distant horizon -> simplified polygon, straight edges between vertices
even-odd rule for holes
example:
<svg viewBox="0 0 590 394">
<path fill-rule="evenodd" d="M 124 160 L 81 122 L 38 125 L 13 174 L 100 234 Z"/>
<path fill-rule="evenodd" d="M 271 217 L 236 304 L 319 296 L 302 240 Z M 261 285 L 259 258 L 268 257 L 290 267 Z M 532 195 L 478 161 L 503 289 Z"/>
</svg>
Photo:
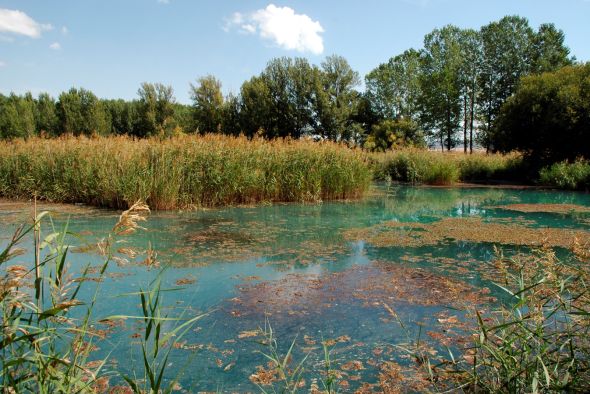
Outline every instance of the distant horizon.
<svg viewBox="0 0 590 394">
<path fill-rule="evenodd" d="M 238 94 L 242 83 L 261 72 L 269 60 L 278 57 L 304 57 L 312 64 L 319 65 L 328 55 L 343 55 L 362 78 L 380 64 L 410 48 L 421 49 L 424 34 L 448 24 L 477 29 L 508 14 L 526 17 L 534 30 L 542 23 L 553 23 L 565 33 L 565 43 L 579 62 L 590 61 L 590 48 L 586 40 L 590 35 L 590 25 L 586 20 L 590 12 L 590 0 L 568 0 L 566 5 L 556 6 L 554 2 L 526 0 L 515 2 L 507 0 L 492 2 L 457 0 L 411 0 L 379 1 L 363 4 L 347 1 L 342 2 L 328 1 L 317 4 L 311 1 L 283 2 L 254 1 L 246 3 L 223 1 L 205 4 L 179 0 L 133 0 L 120 4 L 114 1 L 89 1 L 82 3 L 63 1 L 60 7 L 38 0 L 26 2 L 7 0 L 0 2 L 0 92 L 7 95 L 13 92 L 17 94 L 46 92 L 55 97 L 72 87 L 85 88 L 105 99 L 135 99 L 141 82 L 159 82 L 173 87 L 177 103 L 190 104 L 189 85 L 203 75 L 212 74 L 222 82 L 223 92 Z"/>
</svg>

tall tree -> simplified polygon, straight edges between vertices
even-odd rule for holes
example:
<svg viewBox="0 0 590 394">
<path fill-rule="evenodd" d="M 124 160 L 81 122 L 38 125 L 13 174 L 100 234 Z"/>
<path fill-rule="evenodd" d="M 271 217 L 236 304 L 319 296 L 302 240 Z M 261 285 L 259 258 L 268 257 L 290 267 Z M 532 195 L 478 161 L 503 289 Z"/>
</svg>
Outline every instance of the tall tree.
<svg viewBox="0 0 590 394">
<path fill-rule="evenodd" d="M 47 93 L 40 93 L 36 101 L 36 128 L 39 133 L 46 133 L 50 135 L 56 135 L 58 132 L 57 128 L 58 126 L 58 120 L 56 108 L 56 103 L 53 97 L 52 97 Z"/>
<path fill-rule="evenodd" d="M 479 92 L 477 80 L 479 74 L 482 57 L 482 46 L 480 32 L 470 29 L 460 31 L 460 36 L 461 62 L 459 70 L 459 74 L 463 107 L 463 138 L 464 152 L 466 153 L 468 149 L 472 154 L 473 150 L 474 126 L 476 115 L 476 100 Z"/>
<path fill-rule="evenodd" d="M 489 150 L 491 142 L 488 138 L 502 105 L 515 90 L 521 77 L 531 71 L 531 60 L 533 53 L 533 45 L 534 33 L 526 18 L 515 16 L 507 16 L 496 22 L 493 22 L 481 28 L 482 47 L 483 51 L 479 82 L 480 96 L 479 105 L 481 109 L 483 126 L 482 142 Z"/>
<path fill-rule="evenodd" d="M 565 36 L 564 32 L 556 28 L 554 24 L 542 24 L 539 28 L 538 32 L 534 35 L 532 45 L 532 54 L 531 65 L 532 71 L 538 73 L 555 71 L 565 66 L 573 64 L 569 56 L 570 49 L 564 44 Z"/>
<path fill-rule="evenodd" d="M 221 82 L 212 75 L 208 75 L 198 79 L 196 85 L 190 84 L 190 95 L 193 102 L 193 130 L 198 130 L 202 133 L 215 132 L 219 132 L 222 122 L 224 100 L 221 88 Z"/>
<path fill-rule="evenodd" d="M 386 63 L 380 65 L 365 76 L 367 96 L 371 102 L 374 111 L 384 119 L 393 119 L 404 117 L 416 120 L 418 119 L 418 100 L 420 96 L 420 53 L 413 49 L 409 49 L 402 54 L 392 58 Z"/>
<path fill-rule="evenodd" d="M 7 97 L 3 97 L 0 101 L 0 137 L 9 139 L 23 137 L 25 138 L 33 136 L 36 130 L 35 113 L 35 104 L 32 95 L 28 93 L 21 97 L 13 93 Z"/>
<path fill-rule="evenodd" d="M 240 114 L 242 131 L 249 137 L 259 134 L 266 136 L 270 135 L 276 121 L 272 119 L 273 113 L 273 102 L 270 90 L 264 79 L 260 76 L 256 76 L 247 81 L 242 84 L 240 92 L 241 101 Z"/>
<path fill-rule="evenodd" d="M 425 36 L 424 49 L 422 54 L 421 91 L 422 121 L 427 130 L 437 137 L 441 145 L 441 149 L 451 150 L 455 144 L 455 135 L 459 127 L 459 122 L 461 118 L 461 87 L 460 70 L 462 61 L 461 54 L 461 30 L 455 26 L 449 25 L 441 29 L 437 29 Z"/>
<path fill-rule="evenodd" d="M 172 87 L 157 83 L 153 84 L 144 82 L 138 91 L 139 101 L 139 111 L 141 128 L 135 132 L 140 136 L 147 136 L 161 134 L 167 134 L 171 132 L 173 127 L 174 104 L 175 100 Z"/>
<path fill-rule="evenodd" d="M 59 133 L 64 133 L 76 135 L 90 135 L 97 134 L 102 135 L 110 133 L 110 118 L 99 99 L 91 92 L 83 88 L 77 89 L 72 87 L 68 92 L 64 92 L 60 95 L 56 105 L 59 125 Z"/>
<path fill-rule="evenodd" d="M 342 139 L 349 140 L 353 137 L 356 129 L 354 124 L 353 115 L 358 105 L 359 93 L 354 89 L 360 85 L 360 78 L 357 72 L 352 69 L 346 59 L 340 56 L 333 55 L 326 58 L 321 65 L 321 72 L 317 73 L 318 88 L 315 93 L 316 97 L 316 113 L 317 119 L 315 123 L 325 137 L 337 141 Z"/>
<path fill-rule="evenodd" d="M 222 126 L 221 128 L 224 134 L 237 136 L 241 134 L 242 132 L 240 113 L 241 107 L 240 98 L 230 93 L 226 98 L 222 110 Z"/>
</svg>

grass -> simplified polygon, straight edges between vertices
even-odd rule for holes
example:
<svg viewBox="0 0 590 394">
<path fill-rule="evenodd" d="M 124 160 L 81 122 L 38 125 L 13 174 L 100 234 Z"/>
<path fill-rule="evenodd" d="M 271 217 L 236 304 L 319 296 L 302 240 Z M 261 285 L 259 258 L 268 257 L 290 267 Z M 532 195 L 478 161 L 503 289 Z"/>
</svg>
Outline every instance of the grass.
<svg viewBox="0 0 590 394">
<path fill-rule="evenodd" d="M 105 319 L 97 319 L 93 313 L 94 306 L 101 301 L 99 297 L 100 286 L 109 266 L 114 259 L 112 250 L 122 237 L 139 229 L 139 222 L 144 220 L 149 208 L 141 203 L 137 203 L 122 214 L 110 234 L 100 242 L 104 259 L 98 270 L 98 276 L 90 276 L 91 268 L 88 264 L 79 275 L 69 271 L 68 228 L 56 232 L 51 224 L 49 234 L 42 236 L 41 223 L 47 221 L 47 212 L 36 215 L 33 225 L 19 228 L 0 253 L 0 267 L 6 272 L 0 279 L 0 391 L 7 393 L 33 392 L 40 393 L 86 393 L 105 392 L 109 387 L 109 380 L 117 374 L 103 371 L 106 360 L 92 360 L 95 340 L 105 335 L 95 328 L 101 320 L 134 319 L 144 323 L 141 345 L 143 364 L 139 372 L 133 367 L 132 376 L 120 375 L 134 393 L 172 393 L 176 379 L 164 378 L 169 353 L 174 346 L 203 314 L 184 319 L 161 316 L 161 303 L 160 276 L 145 290 L 132 294 L 140 298 L 143 316 L 111 316 Z M 29 266 L 11 264 L 11 260 L 25 251 L 17 246 L 31 234 L 35 248 L 34 259 Z M 83 287 L 97 283 L 87 300 L 81 296 Z M 125 386 L 114 386 L 113 392 L 129 392 Z M 162 324 L 167 323 L 168 331 L 164 334 Z"/>
<path fill-rule="evenodd" d="M 540 172 L 540 183 L 544 185 L 569 190 L 586 190 L 590 189 L 590 162 L 583 160 L 576 160 L 578 161 L 571 162 L 563 161 L 544 168 Z"/>
<path fill-rule="evenodd" d="M 552 249 L 544 248 L 506 259 L 500 251 L 486 275 L 494 280 L 497 287 L 507 295 L 501 305 L 491 307 L 475 306 L 468 310 L 476 321 L 459 339 L 458 343 L 469 343 L 453 350 L 447 348 L 448 356 L 434 357 L 426 353 L 428 359 L 417 359 L 417 368 L 424 369 L 434 391 L 478 393 L 540 393 L 589 392 L 590 384 L 590 301 L 588 285 L 590 278 L 587 262 L 590 255 L 588 248 L 575 243 L 572 251 L 582 262 L 578 265 L 560 262 Z M 409 350 L 415 357 L 424 357 L 425 353 L 418 347 Z"/>
<path fill-rule="evenodd" d="M 97 206 L 126 209 L 133 202 L 141 199 L 154 209 L 170 209 L 258 203 L 263 202 L 315 202 L 326 200 L 360 198 L 369 187 L 371 176 L 363 153 L 337 144 L 284 140 L 267 141 L 217 135 L 202 136 L 182 136 L 164 140 L 154 139 L 134 140 L 128 137 L 43 139 L 39 138 L 0 143 L 0 196 L 11 198 L 30 198 L 34 196 L 54 202 L 83 203 Z"/>
<path fill-rule="evenodd" d="M 445 153 L 414 149 L 406 149 L 382 153 L 370 154 L 370 163 L 376 180 L 388 180 L 414 184 L 449 185 L 460 182 L 495 182 L 522 180 L 518 177 L 523 171 L 523 162 L 521 157 L 515 154 L 509 155 L 488 154 L 478 153 L 467 155 L 460 153 Z"/>
</svg>

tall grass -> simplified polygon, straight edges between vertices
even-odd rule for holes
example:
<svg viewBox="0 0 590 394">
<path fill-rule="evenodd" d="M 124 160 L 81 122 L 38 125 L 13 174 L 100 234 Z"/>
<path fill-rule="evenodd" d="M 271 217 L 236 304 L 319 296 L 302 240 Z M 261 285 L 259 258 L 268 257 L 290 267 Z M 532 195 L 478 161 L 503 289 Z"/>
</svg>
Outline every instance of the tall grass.
<svg viewBox="0 0 590 394">
<path fill-rule="evenodd" d="M 372 177 L 362 153 L 333 143 L 319 143 L 285 140 L 269 141 L 213 135 L 202 136 L 182 136 L 164 140 L 156 139 L 134 140 L 128 137 L 42 139 L 38 138 L 25 141 L 0 142 L 0 196 L 12 198 L 29 198 L 35 195 L 48 200 L 62 202 L 77 202 L 113 208 L 126 208 L 134 201 L 141 199 L 154 209 L 165 209 L 284 201 L 313 202 L 324 200 L 357 198 L 368 189 Z"/>
<path fill-rule="evenodd" d="M 580 264 L 565 263 L 559 260 L 552 249 L 545 248 L 507 258 L 498 251 L 498 257 L 489 268 L 487 275 L 494 278 L 496 286 L 507 295 L 502 305 L 487 307 L 480 305 L 469 310 L 476 321 L 474 326 L 467 329 L 463 338 L 458 343 L 468 342 L 471 336 L 473 344 L 453 350 L 447 348 L 449 356 L 444 356 L 419 360 L 420 367 L 426 368 L 434 391 L 480 393 L 541 393 L 590 392 L 590 295 L 589 290 L 590 272 L 587 265 L 590 254 L 587 245 L 582 247 L 574 241 L 573 253 L 581 260 Z M 417 348 L 412 351 L 416 358 L 425 354 Z"/>
<path fill-rule="evenodd" d="M 557 187 L 561 189 L 576 190 L 586 190 L 590 189 L 590 162 L 583 160 L 578 160 L 574 162 L 563 161 L 541 169 L 540 174 L 540 183 L 547 186 Z"/>
<path fill-rule="evenodd" d="M 41 225 L 47 212 L 36 215 L 33 225 L 20 227 L 0 253 L 0 268 L 6 272 L 0 279 L 0 393 L 90 393 L 105 392 L 115 374 L 102 371 L 107 360 L 89 360 L 93 358 L 94 342 L 105 335 L 95 328 L 101 319 L 95 317 L 93 311 L 97 302 L 101 302 L 99 295 L 100 285 L 110 264 L 114 259 L 112 249 L 122 236 L 135 232 L 149 210 L 147 206 L 138 202 L 122 214 L 112 232 L 98 244 L 104 259 L 96 275 L 91 277 L 88 264 L 79 275 L 69 270 L 69 247 L 67 243 L 68 229 L 56 232 L 51 225 L 47 235 L 42 235 Z M 144 322 L 142 342 L 143 368 L 132 368 L 132 376 L 121 375 L 134 393 L 171 393 L 177 379 L 164 378 L 168 356 L 173 347 L 203 314 L 187 318 L 174 318 L 161 315 L 160 274 L 148 289 L 132 294 L 141 300 L 143 316 L 111 316 L 106 319 L 135 319 Z M 34 259 L 29 265 L 10 265 L 15 257 L 25 252 L 17 246 L 32 233 L 35 248 Z M 91 295 L 84 297 L 82 288 L 89 282 L 96 283 L 93 290 L 83 290 Z M 172 322 L 178 323 L 164 334 L 162 324 Z M 129 392 L 125 386 L 117 386 L 123 388 L 122 392 Z"/>
<path fill-rule="evenodd" d="M 379 180 L 389 180 L 415 184 L 447 185 L 459 182 L 495 182 L 522 180 L 525 176 L 522 158 L 518 155 L 503 155 L 478 153 L 470 155 L 466 155 L 462 153 L 445 153 L 416 149 L 407 149 L 383 153 L 371 154 L 370 159 L 371 165 L 375 178 Z"/>
</svg>

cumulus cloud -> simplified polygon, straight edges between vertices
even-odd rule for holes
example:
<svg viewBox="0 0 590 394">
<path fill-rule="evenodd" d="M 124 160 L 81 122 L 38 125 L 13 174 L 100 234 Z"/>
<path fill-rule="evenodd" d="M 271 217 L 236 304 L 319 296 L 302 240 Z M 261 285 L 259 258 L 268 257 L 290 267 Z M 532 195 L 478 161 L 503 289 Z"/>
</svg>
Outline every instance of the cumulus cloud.
<svg viewBox="0 0 590 394">
<path fill-rule="evenodd" d="M 49 45 L 49 48 L 53 50 L 60 50 L 61 48 L 61 44 L 58 42 L 53 42 L 53 43 Z"/>
<path fill-rule="evenodd" d="M 242 34 L 256 34 L 263 38 L 271 41 L 281 48 L 288 50 L 295 50 L 301 52 L 310 52 L 316 54 L 321 54 L 324 50 L 322 34 L 324 30 L 320 23 L 311 19 L 310 17 L 304 14 L 297 14 L 291 7 L 278 7 L 273 4 L 269 4 L 266 8 L 257 10 L 253 12 L 245 14 L 237 12 L 227 19 L 224 28 L 226 32 L 236 27 Z"/>
<path fill-rule="evenodd" d="M 42 31 L 47 30 L 51 30 L 53 27 L 49 24 L 42 24 L 37 22 L 25 13 L 21 11 L 17 10 L 4 9 L 0 8 L 0 32 L 23 35 L 33 38 L 37 38 L 41 36 Z"/>
</svg>

